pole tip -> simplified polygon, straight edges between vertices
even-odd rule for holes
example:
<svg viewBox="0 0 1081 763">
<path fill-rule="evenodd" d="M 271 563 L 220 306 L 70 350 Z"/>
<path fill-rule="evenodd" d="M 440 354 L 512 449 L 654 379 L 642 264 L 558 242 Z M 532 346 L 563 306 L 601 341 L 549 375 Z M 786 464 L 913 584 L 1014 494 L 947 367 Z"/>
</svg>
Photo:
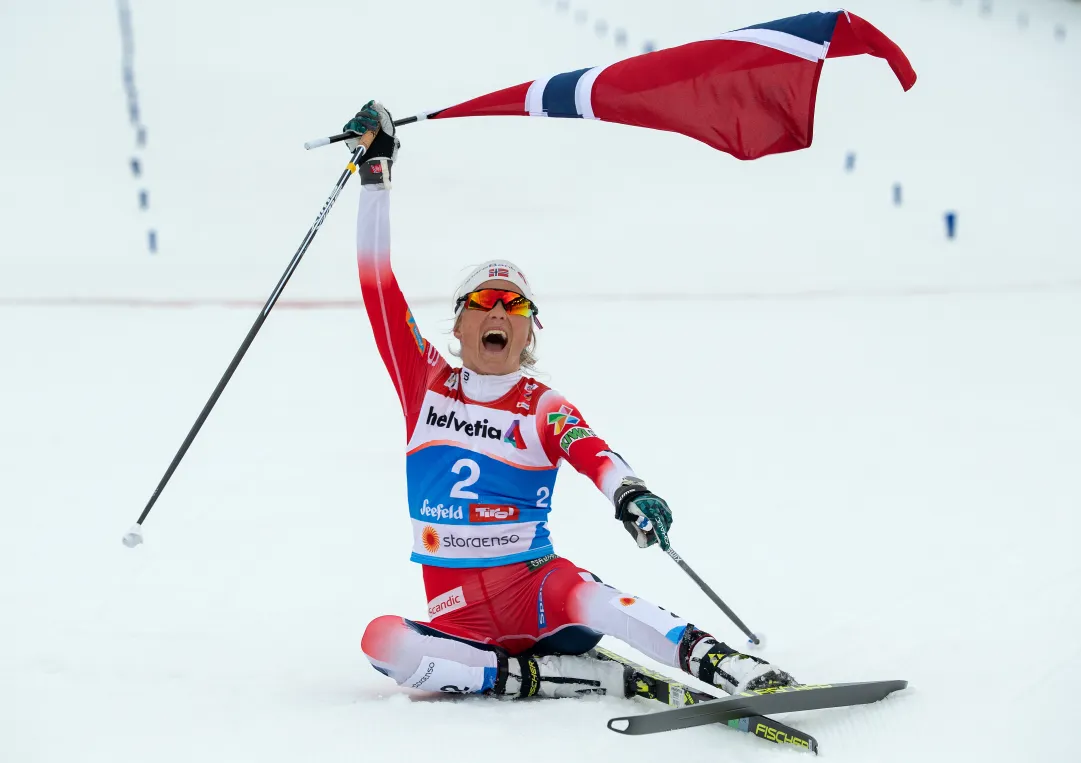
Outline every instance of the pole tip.
<svg viewBox="0 0 1081 763">
<path fill-rule="evenodd" d="M 127 533 L 122 537 L 122 543 L 129 548 L 134 548 L 143 543 L 143 535 L 141 525 L 137 523 L 131 527 Z"/>
<path fill-rule="evenodd" d="M 760 631 L 752 634 L 753 638 L 748 638 L 747 643 L 747 650 L 756 652 L 764 650 L 766 646 L 766 635 Z"/>
</svg>

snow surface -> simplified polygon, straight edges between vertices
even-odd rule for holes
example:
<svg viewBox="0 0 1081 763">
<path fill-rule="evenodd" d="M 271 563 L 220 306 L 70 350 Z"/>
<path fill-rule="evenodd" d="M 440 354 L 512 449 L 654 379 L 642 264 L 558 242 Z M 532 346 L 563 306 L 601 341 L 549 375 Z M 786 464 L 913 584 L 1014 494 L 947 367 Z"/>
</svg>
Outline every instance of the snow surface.
<svg viewBox="0 0 1081 763">
<path fill-rule="evenodd" d="M 821 85 L 815 145 L 808 151 L 743 164 L 680 136 L 571 120 L 493 119 L 424 124 L 405 128 L 393 210 L 395 267 L 429 338 L 449 331 L 449 297 L 466 264 L 509 255 L 529 271 L 545 313 L 541 367 L 673 506 L 675 547 L 770 644 L 766 656 L 809 682 L 905 677 L 912 686 L 879 706 L 793 715 L 831 761 L 1081 760 L 1072 740 L 1079 704 L 1081 384 L 1081 8 L 1063 3 L 996 0 L 986 17 L 972 0 L 867 0 L 855 9 L 903 45 L 921 78 L 905 95 L 881 60 L 829 61 Z M 357 303 L 353 234 L 357 188 L 349 186 L 146 525 L 147 544 L 131 552 L 120 544 L 342 169 L 344 149 L 302 150 L 302 141 L 332 132 L 373 95 L 401 116 L 544 75 L 620 58 L 650 39 L 664 46 L 811 9 L 805 1 L 577 0 L 561 12 L 554 2 L 230 2 L 135 3 L 136 79 L 150 144 L 144 154 L 152 210 L 137 211 L 115 9 L 107 3 L 7 1 L 0 10 L 0 396 L 0 761 L 346 761 L 430 757 L 453 762 L 493 759 L 763 761 L 797 753 L 714 727 L 634 740 L 605 731 L 604 720 L 629 708 L 616 698 L 514 704 L 408 695 L 369 667 L 358 646 L 366 622 L 383 613 L 424 616 L 419 568 L 409 563 L 401 415 Z M 613 583 L 681 613 L 728 640 L 739 634 L 663 553 L 636 550 L 587 480 L 562 476 L 551 523 L 558 550 Z M 960 238 L 944 240 L 942 213 L 958 210 Z M 159 230 L 161 253 L 145 253 L 149 225 Z M 892 183 L 903 183 L 905 205 L 890 205 Z M 613 45 L 614 28 L 626 28 L 630 47 Z M 842 171 L 845 152 L 857 152 L 856 172 Z"/>
</svg>

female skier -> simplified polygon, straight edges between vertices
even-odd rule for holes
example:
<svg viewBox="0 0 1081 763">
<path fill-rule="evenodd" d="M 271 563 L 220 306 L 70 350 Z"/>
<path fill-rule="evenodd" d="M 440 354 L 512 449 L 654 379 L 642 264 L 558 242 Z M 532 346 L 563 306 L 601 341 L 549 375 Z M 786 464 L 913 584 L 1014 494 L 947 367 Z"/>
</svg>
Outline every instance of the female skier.
<svg viewBox="0 0 1081 763">
<path fill-rule="evenodd" d="M 389 112 L 372 100 L 343 129 L 358 136 L 347 143 L 352 150 L 368 131 L 377 133 L 358 172 L 362 184 L 358 220 L 358 262 L 362 296 L 380 354 L 395 387 L 405 416 L 408 506 L 413 529 L 412 560 L 421 564 L 428 601 L 428 623 L 385 614 L 369 623 L 361 647 L 375 668 L 403 686 L 432 691 L 491 694 L 506 697 L 561 697 L 596 692 L 631 697 L 638 689 L 619 663 L 584 656 L 605 634 L 621 639 L 649 656 L 729 692 L 794 683 L 790 675 L 756 657 L 741 654 L 672 613 L 601 583 L 592 573 L 555 554 L 547 525 L 557 469 L 563 459 L 592 480 L 614 507 L 616 516 L 642 549 L 657 543 L 667 551 L 671 510 L 589 426 L 583 414 L 562 395 L 521 372 L 531 365 L 538 311 L 529 283 L 519 267 L 503 259 L 478 266 L 456 290 L 453 336 L 461 342 L 461 368 L 452 367 L 419 330 L 392 273 L 389 256 L 389 204 L 392 167 L 399 147 Z"/>
</svg>

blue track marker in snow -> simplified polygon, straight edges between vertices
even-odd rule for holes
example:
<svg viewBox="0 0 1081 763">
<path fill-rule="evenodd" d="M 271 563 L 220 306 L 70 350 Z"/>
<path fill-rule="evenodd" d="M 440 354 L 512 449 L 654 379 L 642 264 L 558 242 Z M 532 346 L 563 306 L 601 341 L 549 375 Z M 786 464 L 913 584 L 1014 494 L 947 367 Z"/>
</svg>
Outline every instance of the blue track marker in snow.
<svg viewBox="0 0 1081 763">
<path fill-rule="evenodd" d="M 141 171 L 141 165 L 139 159 L 136 157 L 132 157 L 130 161 L 130 165 L 133 176 L 137 178 L 140 177 Z"/>
<path fill-rule="evenodd" d="M 1056 25 L 1055 30 L 1055 38 L 1061 41 L 1064 41 L 1066 37 L 1066 29 L 1065 25 L 1060 23 Z"/>
<path fill-rule="evenodd" d="M 655 43 L 651 41 L 647 41 L 643 43 L 643 53 L 647 53 L 652 52 L 656 49 Z"/>
<path fill-rule="evenodd" d="M 148 244 L 149 252 L 153 254 L 157 253 L 157 236 L 155 230 L 151 229 L 148 234 Z"/>
<path fill-rule="evenodd" d="M 892 188 L 893 202 L 895 206 L 902 206 L 902 187 L 901 183 L 895 183 Z"/>
<path fill-rule="evenodd" d="M 956 238 L 957 213 L 953 211 L 947 211 L 945 215 L 946 232 L 947 238 L 952 240 Z"/>
<path fill-rule="evenodd" d="M 603 36 L 607 33 L 608 25 L 606 21 L 602 20 L 595 21 L 595 31 L 598 36 Z"/>
<path fill-rule="evenodd" d="M 139 193 L 139 206 L 141 210 L 147 210 L 149 205 L 148 195 L 148 191 L 145 189 L 141 189 Z"/>
<path fill-rule="evenodd" d="M 626 45 L 627 41 L 627 34 L 625 30 L 621 29 L 617 29 L 614 33 L 614 40 L 617 46 L 622 47 Z"/>
<path fill-rule="evenodd" d="M 846 154 L 845 161 L 845 169 L 848 173 L 854 171 L 856 160 L 856 153 L 851 151 Z"/>
</svg>

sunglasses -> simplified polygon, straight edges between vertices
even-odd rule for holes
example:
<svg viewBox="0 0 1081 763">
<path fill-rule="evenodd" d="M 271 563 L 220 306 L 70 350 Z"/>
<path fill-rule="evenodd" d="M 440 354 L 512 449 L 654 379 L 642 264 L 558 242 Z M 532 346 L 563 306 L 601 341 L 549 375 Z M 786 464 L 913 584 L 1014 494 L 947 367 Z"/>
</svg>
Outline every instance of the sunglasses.
<svg viewBox="0 0 1081 763">
<path fill-rule="evenodd" d="M 455 308 L 460 309 L 463 303 L 466 309 L 470 309 L 488 311 L 494 308 L 496 304 L 502 302 L 506 314 L 526 317 L 535 316 L 538 312 L 536 306 L 527 298 L 516 292 L 500 289 L 489 288 L 472 292 L 460 298 Z"/>
</svg>

